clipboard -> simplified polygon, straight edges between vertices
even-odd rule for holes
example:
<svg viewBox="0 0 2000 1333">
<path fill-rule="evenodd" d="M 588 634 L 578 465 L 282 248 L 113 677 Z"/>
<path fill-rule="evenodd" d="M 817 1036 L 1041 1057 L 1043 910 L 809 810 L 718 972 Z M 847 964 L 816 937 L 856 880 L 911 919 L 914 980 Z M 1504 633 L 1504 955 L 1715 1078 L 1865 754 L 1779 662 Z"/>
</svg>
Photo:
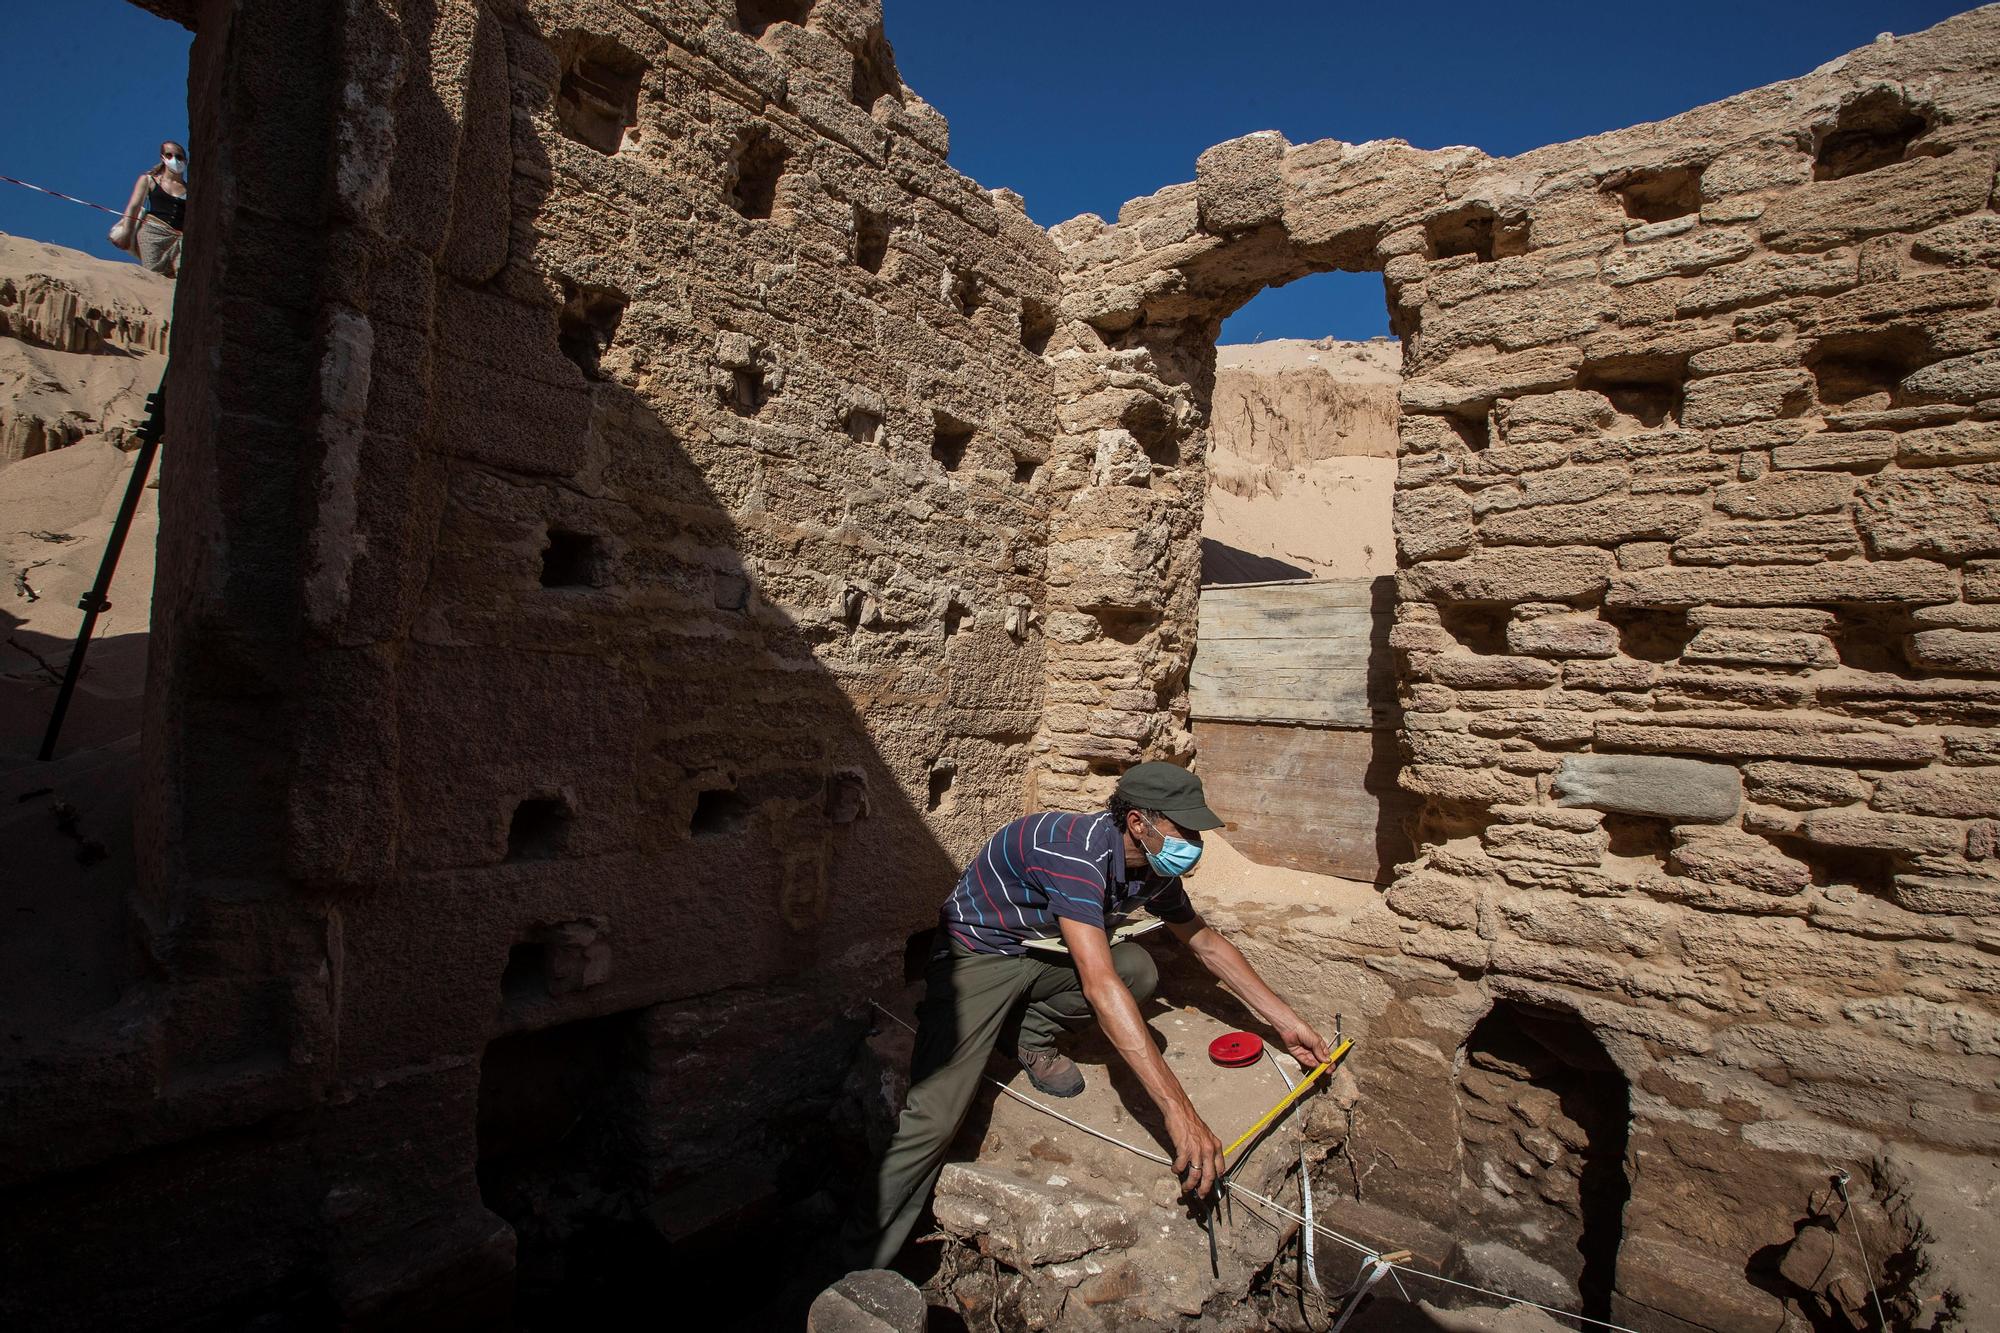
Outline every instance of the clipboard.
<svg viewBox="0 0 2000 1333">
<path fill-rule="evenodd" d="M 1123 920 L 1107 930 L 1109 944 L 1115 944 L 1141 936 L 1161 928 L 1167 924 L 1163 918 L 1149 916 L 1144 918 Z M 1038 952 L 1068 956 L 1070 951 L 1060 934 L 1049 937 L 1023 940 L 1024 948 Z"/>
</svg>

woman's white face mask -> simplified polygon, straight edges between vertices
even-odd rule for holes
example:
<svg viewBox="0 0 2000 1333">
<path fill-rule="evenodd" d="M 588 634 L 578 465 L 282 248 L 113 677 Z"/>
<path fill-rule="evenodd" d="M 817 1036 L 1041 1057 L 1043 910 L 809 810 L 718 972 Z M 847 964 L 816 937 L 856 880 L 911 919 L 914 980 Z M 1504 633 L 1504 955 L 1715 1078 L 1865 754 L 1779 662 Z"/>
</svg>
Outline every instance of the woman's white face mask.
<svg viewBox="0 0 2000 1333">
<path fill-rule="evenodd" d="M 183 156 L 164 154 L 162 158 L 162 164 L 170 171 L 177 176 L 184 177 L 187 171 L 187 159 Z"/>
</svg>

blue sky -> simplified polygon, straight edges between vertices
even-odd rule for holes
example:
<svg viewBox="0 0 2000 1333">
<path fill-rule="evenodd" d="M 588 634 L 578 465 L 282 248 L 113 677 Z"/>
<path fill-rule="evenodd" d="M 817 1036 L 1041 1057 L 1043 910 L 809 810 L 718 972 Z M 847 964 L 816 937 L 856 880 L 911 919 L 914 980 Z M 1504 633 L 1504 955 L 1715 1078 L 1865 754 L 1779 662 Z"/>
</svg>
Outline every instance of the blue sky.
<svg viewBox="0 0 2000 1333">
<path fill-rule="evenodd" d="M 1019 190 L 1036 220 L 1048 225 L 1085 211 L 1112 217 L 1125 200 L 1191 177 L 1203 147 L 1256 129 L 1277 128 L 1292 141 L 1402 137 L 1424 148 L 1467 143 L 1499 155 L 1667 116 L 1739 91 L 1800 74 L 1887 31 L 1911 33 L 1971 6 L 1918 0 L 1819 0 L 1810 7 L 1770 0 L 1686 0 L 1673 4 L 1503 6 L 1436 0 L 1424 5 L 1295 0 L 1259 4 L 1173 1 L 1014 0 L 1002 7 L 937 0 L 885 0 L 888 33 L 905 80 L 951 119 L 954 165 L 984 184 Z M 0 23 L 9 54 L 9 95 L 0 106 L 0 172 L 119 207 L 161 138 L 187 138 L 185 62 L 191 35 L 120 0 L 0 0 Z M 1324 274 L 1264 293 L 1231 320 L 1224 338 L 1366 336 L 1387 332 L 1379 277 Z M 0 183 L 0 228 L 116 258 L 103 236 L 111 218 Z M 199 188 L 201 144 L 190 144 L 195 188 Z"/>
<path fill-rule="evenodd" d="M 0 104 L 0 173 L 121 209 L 138 175 L 157 162 L 157 145 L 165 138 L 187 143 L 187 57 L 193 34 L 120 0 L 0 0 L 0 29 L 8 55 L 10 93 Z M 51 241 L 106 258 L 122 257 L 104 238 L 114 218 L 0 182 L 0 231 Z M 191 144 L 191 174 L 199 171 L 199 150 Z"/>
</svg>

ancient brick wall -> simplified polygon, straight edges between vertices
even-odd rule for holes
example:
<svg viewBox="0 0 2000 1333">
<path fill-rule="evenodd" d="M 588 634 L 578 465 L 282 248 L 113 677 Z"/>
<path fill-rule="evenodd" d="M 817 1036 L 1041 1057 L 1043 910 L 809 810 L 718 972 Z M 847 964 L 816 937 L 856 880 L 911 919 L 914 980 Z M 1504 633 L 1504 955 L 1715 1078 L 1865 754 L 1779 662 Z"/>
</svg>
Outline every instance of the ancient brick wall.
<svg viewBox="0 0 2000 1333">
<path fill-rule="evenodd" d="M 1261 287 L 1319 269 L 1380 270 L 1406 357 L 1397 513 L 1405 788 L 1423 798 L 1418 850 L 1373 914 L 1328 939 L 1265 930 L 1261 955 L 1339 1007 L 1370 1010 L 1360 1138 L 1371 1200 L 1466 1238 L 1490 1234 L 1526 1249 L 1552 1233 L 1532 1196 L 1562 1199 L 1562 1186 L 1465 1174 L 1495 1130 L 1471 1078 L 1450 1098 L 1473 1024 L 1496 1003 L 1581 1035 L 1551 1040 L 1549 1068 L 1603 1072 L 1566 1048 L 1597 1040 L 1629 1087 L 1632 1120 L 1616 1309 L 1702 1311 L 1718 1328 L 1770 1317 L 1778 1299 L 1744 1279 L 1751 1255 L 1788 1242 L 1829 1162 L 1861 1164 L 1886 1141 L 1994 1151 L 1996 826 L 2000 781 L 1990 730 L 2000 703 L 2000 397 L 1993 152 L 2000 143 L 2000 10 L 1865 48 L 1809 76 L 1653 124 L 1496 162 L 1477 151 L 1246 137 L 1205 153 L 1195 182 L 1053 230 L 1067 265 L 1063 426 L 1095 428 L 1107 460 L 1150 452 L 1157 467 L 1124 472 L 1127 511 L 1150 517 L 1158 607 L 1121 654 L 1099 637 L 1100 743 L 1115 717 L 1108 684 L 1137 678 L 1178 718 L 1181 589 L 1192 541 L 1171 524 L 1177 496 L 1197 485 L 1218 321 Z M 1547 1157 L 1508 1141 L 1526 1176 L 1560 1168 L 1564 1145 L 1522 1122 Z M 1547 1072 L 1496 1058 L 1491 1068 L 1532 1083 Z"/>
<path fill-rule="evenodd" d="M 1027 799 L 1029 744 L 1043 717 L 1044 548 L 1052 498 L 1063 491 L 1043 343 L 1057 291 L 1055 249 L 1011 195 L 989 193 L 946 166 L 947 127 L 898 77 L 873 3 L 369 3 L 200 5 L 191 87 L 205 170 L 176 315 L 135 947 L 145 961 L 120 1011 L 63 1038 L 17 1079 L 6 1224 L 15 1271 L 89 1295 L 108 1323 L 132 1292 L 76 1278 L 166 1229 L 201 1238 L 174 1262 L 131 1270 L 160 1309 L 202 1311 L 272 1288 L 358 1318 L 505 1286 L 516 1237 L 483 1203 L 475 1164 L 502 1137 L 488 1043 L 561 1029 L 605 1064 L 537 1068 L 558 1049 L 514 1041 L 503 1064 L 519 1082 L 611 1081 L 638 1132 L 624 1175 L 641 1194 L 680 1186 L 723 1156 L 806 1150 L 846 1067 L 862 997 L 899 981 L 904 937 L 930 923 L 962 857 Z"/>
<path fill-rule="evenodd" d="M 1405 356 L 1399 501 L 1403 786 L 1423 800 L 1418 853 L 1374 911 L 1332 930 L 1264 926 L 1248 946 L 1315 1007 L 1343 1007 L 1366 1041 L 1357 1153 L 1375 1206 L 1502 1243 L 1577 1234 L 1625 1187 L 1613 1308 L 1754 1324 L 1776 1299 L 1743 1278 L 1748 1254 L 1789 1242 L 1812 1182 L 1891 1141 L 1993 1151 L 1996 638 L 1994 168 L 2000 11 L 1983 11 L 1677 119 L 1496 162 L 1475 150 L 1241 138 L 1202 155 L 1196 181 L 1048 231 L 946 166 L 946 127 L 901 81 L 866 0 L 161 4 L 199 29 L 190 84 L 203 170 L 176 312 L 136 897 L 119 1004 L 10 1058 L 1 1203 L 12 1314 L 63 1302 L 86 1325 L 149 1309 L 243 1323 L 263 1313 L 417 1322 L 499 1306 L 527 1231 L 495 1216 L 535 1185 L 480 1163 L 601 1112 L 637 1200 L 691 1185 L 720 1157 L 816 1143 L 859 1024 L 851 1018 L 981 835 L 1026 805 L 1086 805 L 1137 757 L 1185 757 L 1207 404 L 1219 321 L 1263 286 L 1329 268 L 1382 271 Z M 1600 1106 L 1565 1104 L 1601 1085 L 1630 1097 L 1629 1145 Z M 574 1123 L 518 1093 L 586 1083 Z M 1533 1160 L 1512 1195 L 1460 1166 Z M 1555 1274 L 1609 1299 L 1602 1258 Z M 1542 1035 L 1538 1053 L 1510 1044 L 1494 1012 Z"/>
</svg>

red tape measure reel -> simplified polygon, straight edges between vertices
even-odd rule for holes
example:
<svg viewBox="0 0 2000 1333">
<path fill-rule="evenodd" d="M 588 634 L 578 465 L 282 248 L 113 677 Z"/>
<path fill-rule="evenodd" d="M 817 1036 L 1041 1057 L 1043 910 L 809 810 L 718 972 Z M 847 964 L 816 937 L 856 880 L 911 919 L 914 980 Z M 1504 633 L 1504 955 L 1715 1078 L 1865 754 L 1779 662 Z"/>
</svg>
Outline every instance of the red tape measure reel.
<svg viewBox="0 0 2000 1333">
<path fill-rule="evenodd" d="M 1211 1060 L 1216 1064 L 1227 1067 L 1242 1067 L 1256 1062 L 1262 1055 L 1264 1044 L 1261 1038 L 1253 1033 L 1237 1031 L 1224 1034 L 1211 1042 L 1208 1049 Z"/>
</svg>

